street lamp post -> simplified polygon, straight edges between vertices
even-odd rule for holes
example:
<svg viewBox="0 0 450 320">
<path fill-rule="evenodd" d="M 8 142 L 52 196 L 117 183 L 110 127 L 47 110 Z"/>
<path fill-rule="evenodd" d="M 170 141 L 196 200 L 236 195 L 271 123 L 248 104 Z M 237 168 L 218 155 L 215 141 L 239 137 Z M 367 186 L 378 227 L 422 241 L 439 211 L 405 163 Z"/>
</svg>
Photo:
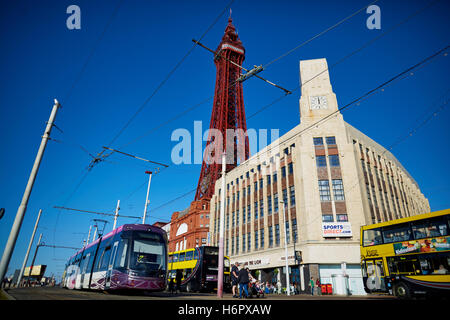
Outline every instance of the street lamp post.
<svg viewBox="0 0 450 320">
<path fill-rule="evenodd" d="M 224 152 L 222 156 L 222 176 L 221 199 L 220 217 L 219 230 L 219 250 L 218 273 L 218 284 L 217 297 L 222 299 L 223 295 L 223 282 L 224 260 L 224 228 L 225 206 L 225 196 L 226 188 L 225 190 L 226 184 L 225 178 L 226 172 L 226 153 Z"/>
<path fill-rule="evenodd" d="M 290 296 L 290 289 L 289 276 L 288 257 L 287 237 L 286 219 L 285 212 L 285 204 L 286 204 L 284 200 L 280 200 L 280 202 L 282 205 L 283 209 L 283 213 L 284 229 L 285 230 L 284 235 L 285 256 L 286 278 L 286 291 L 288 296 Z"/>
</svg>

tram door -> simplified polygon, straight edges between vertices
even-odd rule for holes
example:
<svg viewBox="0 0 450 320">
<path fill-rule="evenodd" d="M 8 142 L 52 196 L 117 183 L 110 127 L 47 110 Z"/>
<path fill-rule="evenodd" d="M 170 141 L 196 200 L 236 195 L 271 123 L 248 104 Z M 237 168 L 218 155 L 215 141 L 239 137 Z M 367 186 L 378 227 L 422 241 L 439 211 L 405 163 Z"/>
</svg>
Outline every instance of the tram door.
<svg viewBox="0 0 450 320">
<path fill-rule="evenodd" d="M 90 257 L 91 253 L 89 253 L 85 256 L 84 261 L 84 263 L 82 267 L 81 273 L 80 288 L 85 288 L 84 282 L 86 271 L 90 261 Z"/>
<path fill-rule="evenodd" d="M 383 263 L 382 259 L 376 259 L 372 260 L 366 260 L 367 280 L 366 284 L 368 288 L 372 291 L 386 291 L 386 289 L 384 279 L 385 273 L 384 275 L 384 270 Z"/>
<path fill-rule="evenodd" d="M 117 251 L 119 241 L 118 243 L 118 241 L 114 243 L 112 252 L 108 266 L 108 268 L 106 274 L 106 278 L 105 289 L 109 289 L 111 284 L 111 276 L 112 270 L 114 263 Z"/>
</svg>

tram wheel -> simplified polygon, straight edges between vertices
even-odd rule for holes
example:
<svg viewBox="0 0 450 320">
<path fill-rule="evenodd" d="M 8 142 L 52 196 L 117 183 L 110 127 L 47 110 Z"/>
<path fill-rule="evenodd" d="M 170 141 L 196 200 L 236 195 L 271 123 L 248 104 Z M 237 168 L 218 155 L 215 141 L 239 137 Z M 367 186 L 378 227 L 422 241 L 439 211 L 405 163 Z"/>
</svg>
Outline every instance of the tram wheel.
<svg viewBox="0 0 450 320">
<path fill-rule="evenodd" d="M 410 290 L 409 286 L 405 283 L 404 282 L 400 282 L 396 284 L 395 285 L 393 289 L 394 295 L 400 298 L 409 298 L 410 296 Z"/>
</svg>

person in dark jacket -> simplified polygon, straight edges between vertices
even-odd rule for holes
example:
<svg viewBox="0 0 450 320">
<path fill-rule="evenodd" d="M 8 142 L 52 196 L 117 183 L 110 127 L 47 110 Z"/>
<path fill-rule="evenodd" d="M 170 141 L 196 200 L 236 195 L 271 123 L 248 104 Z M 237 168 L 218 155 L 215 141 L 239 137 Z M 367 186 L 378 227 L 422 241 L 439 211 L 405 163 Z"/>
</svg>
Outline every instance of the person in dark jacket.
<svg viewBox="0 0 450 320">
<path fill-rule="evenodd" d="M 245 293 L 245 297 L 248 298 L 249 294 L 248 293 L 248 288 L 249 278 L 248 271 L 242 266 L 238 274 L 239 292 L 239 296 L 240 300 L 242 297 L 242 293 L 243 289 Z"/>
</svg>

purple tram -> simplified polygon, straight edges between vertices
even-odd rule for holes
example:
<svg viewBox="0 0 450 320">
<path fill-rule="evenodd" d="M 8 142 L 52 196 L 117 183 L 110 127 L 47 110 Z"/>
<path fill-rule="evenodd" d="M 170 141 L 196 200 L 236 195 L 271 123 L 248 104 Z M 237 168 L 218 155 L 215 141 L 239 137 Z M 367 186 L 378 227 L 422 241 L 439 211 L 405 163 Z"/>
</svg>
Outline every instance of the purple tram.
<svg viewBox="0 0 450 320">
<path fill-rule="evenodd" d="M 115 229 L 109 233 L 99 238 L 72 256 L 67 263 L 62 279 L 62 286 L 71 289 L 112 290 L 121 290 L 126 289 L 152 291 L 161 291 L 166 288 L 168 251 L 167 238 L 166 232 L 160 228 L 151 225 L 135 224 L 126 224 Z"/>
</svg>

